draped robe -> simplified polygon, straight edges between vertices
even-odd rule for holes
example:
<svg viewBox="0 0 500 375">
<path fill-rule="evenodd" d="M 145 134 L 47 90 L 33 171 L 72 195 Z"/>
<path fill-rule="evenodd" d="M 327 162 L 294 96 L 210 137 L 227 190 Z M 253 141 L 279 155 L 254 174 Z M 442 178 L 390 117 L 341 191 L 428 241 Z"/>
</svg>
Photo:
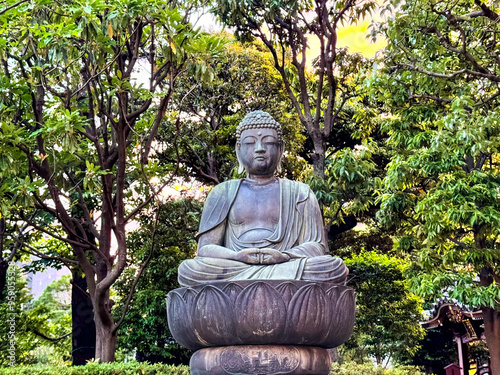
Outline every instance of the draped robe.
<svg viewBox="0 0 500 375">
<path fill-rule="evenodd" d="M 224 223 L 225 227 L 223 246 L 234 251 L 238 251 L 248 248 L 272 248 L 287 254 L 292 258 L 284 263 L 265 265 L 247 264 L 236 260 L 198 256 L 193 259 L 184 261 L 179 268 L 179 282 L 183 287 L 210 283 L 216 281 L 248 280 L 261 279 L 327 281 L 344 284 L 348 271 L 341 259 L 327 255 L 328 249 L 326 243 L 320 210 L 315 196 L 308 186 L 302 183 L 285 179 L 279 179 L 280 189 L 279 220 L 272 234 L 257 242 L 247 243 L 239 238 L 236 225 L 229 220 L 230 212 L 239 190 L 242 180 L 232 180 L 219 184 L 211 191 L 206 200 L 201 220 L 198 237 Z"/>
</svg>

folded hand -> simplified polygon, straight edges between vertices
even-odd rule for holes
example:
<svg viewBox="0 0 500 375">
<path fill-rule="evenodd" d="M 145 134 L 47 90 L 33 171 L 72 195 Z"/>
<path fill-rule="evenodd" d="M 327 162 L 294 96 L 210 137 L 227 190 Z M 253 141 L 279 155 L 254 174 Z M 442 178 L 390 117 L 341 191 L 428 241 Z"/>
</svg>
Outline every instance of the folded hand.
<svg viewBox="0 0 500 375">
<path fill-rule="evenodd" d="M 255 248 L 240 250 L 236 255 L 236 260 L 249 264 L 263 264 L 265 265 L 282 263 L 287 261 L 291 258 L 288 255 L 274 249 L 266 248 L 261 249 Z"/>
</svg>

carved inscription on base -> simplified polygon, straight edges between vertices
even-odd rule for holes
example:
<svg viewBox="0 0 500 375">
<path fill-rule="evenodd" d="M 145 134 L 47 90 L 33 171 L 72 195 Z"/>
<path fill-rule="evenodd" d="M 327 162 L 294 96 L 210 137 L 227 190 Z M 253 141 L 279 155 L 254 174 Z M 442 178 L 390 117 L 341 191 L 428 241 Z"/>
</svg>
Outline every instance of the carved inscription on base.
<svg viewBox="0 0 500 375">
<path fill-rule="evenodd" d="M 299 366 L 300 360 L 300 356 L 298 350 L 294 348 L 292 353 L 290 349 L 286 350 L 261 350 L 257 349 L 249 350 L 244 350 L 234 347 L 224 349 L 221 355 L 221 364 L 223 369 L 230 374 L 288 374 L 292 372 Z"/>
</svg>

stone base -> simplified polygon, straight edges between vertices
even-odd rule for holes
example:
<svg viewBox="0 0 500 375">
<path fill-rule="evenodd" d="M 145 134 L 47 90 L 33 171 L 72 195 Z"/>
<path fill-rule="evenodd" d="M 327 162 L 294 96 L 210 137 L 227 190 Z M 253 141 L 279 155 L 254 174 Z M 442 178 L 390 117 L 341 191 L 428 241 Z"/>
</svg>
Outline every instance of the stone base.
<svg viewBox="0 0 500 375">
<path fill-rule="evenodd" d="M 303 375 L 328 375 L 330 370 L 332 361 L 330 355 L 326 349 L 318 347 L 306 346 L 272 345 L 240 345 L 236 346 L 215 347 L 200 349 L 193 354 L 190 361 L 190 367 L 191 375 L 274 375 L 281 374 L 286 375 L 290 374 Z"/>
</svg>

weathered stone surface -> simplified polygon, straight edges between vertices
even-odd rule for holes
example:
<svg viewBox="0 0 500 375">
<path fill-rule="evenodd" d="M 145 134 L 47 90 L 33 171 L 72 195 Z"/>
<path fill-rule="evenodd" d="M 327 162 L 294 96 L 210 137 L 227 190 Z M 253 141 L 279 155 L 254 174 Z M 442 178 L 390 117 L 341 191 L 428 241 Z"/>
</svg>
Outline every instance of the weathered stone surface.
<svg viewBox="0 0 500 375">
<path fill-rule="evenodd" d="M 254 280 L 303 280 L 344 284 L 349 271 L 341 259 L 330 255 L 324 232 L 322 216 L 316 197 L 307 184 L 274 176 L 284 152 L 281 127 L 267 112 L 255 111 L 247 114 L 237 129 L 236 155 L 247 174 L 247 178 L 222 182 L 213 188 L 206 199 L 199 228 L 197 257 L 183 261 L 178 271 L 180 285 L 187 287 L 223 281 Z"/>
<path fill-rule="evenodd" d="M 329 348 L 337 347 L 349 338 L 353 328 L 355 313 L 355 295 L 353 289 L 340 285 L 302 281 L 289 281 L 267 280 L 265 281 L 242 281 L 214 283 L 209 286 L 202 286 L 176 289 L 167 295 L 167 310 L 169 326 L 174 338 L 182 345 L 193 350 L 214 346 L 252 344 L 308 345 Z"/>
<path fill-rule="evenodd" d="M 227 181 L 215 186 L 206 199 L 199 229 L 197 257 L 183 261 L 178 270 L 179 282 L 184 288 L 173 290 L 167 297 L 167 314 L 171 333 L 180 344 L 197 352 L 193 355 L 190 366 L 192 375 L 219 375 L 328 374 L 331 362 L 327 348 L 335 348 L 347 340 L 353 329 L 355 313 L 355 295 L 353 290 L 344 285 L 349 271 L 340 258 L 330 256 L 325 236 L 321 211 L 314 193 L 306 184 L 275 177 L 284 149 L 281 127 L 267 112 L 256 111 L 248 114 L 237 128 L 236 152 L 241 169 L 246 171 L 247 178 Z"/>
<path fill-rule="evenodd" d="M 190 363 L 191 375 L 274 375 L 281 374 L 286 375 L 290 374 L 311 375 L 328 375 L 331 364 L 330 356 L 326 349 L 317 347 L 297 346 L 263 345 L 258 346 L 248 345 L 232 346 L 209 348 L 198 350 L 192 357 Z"/>
</svg>

